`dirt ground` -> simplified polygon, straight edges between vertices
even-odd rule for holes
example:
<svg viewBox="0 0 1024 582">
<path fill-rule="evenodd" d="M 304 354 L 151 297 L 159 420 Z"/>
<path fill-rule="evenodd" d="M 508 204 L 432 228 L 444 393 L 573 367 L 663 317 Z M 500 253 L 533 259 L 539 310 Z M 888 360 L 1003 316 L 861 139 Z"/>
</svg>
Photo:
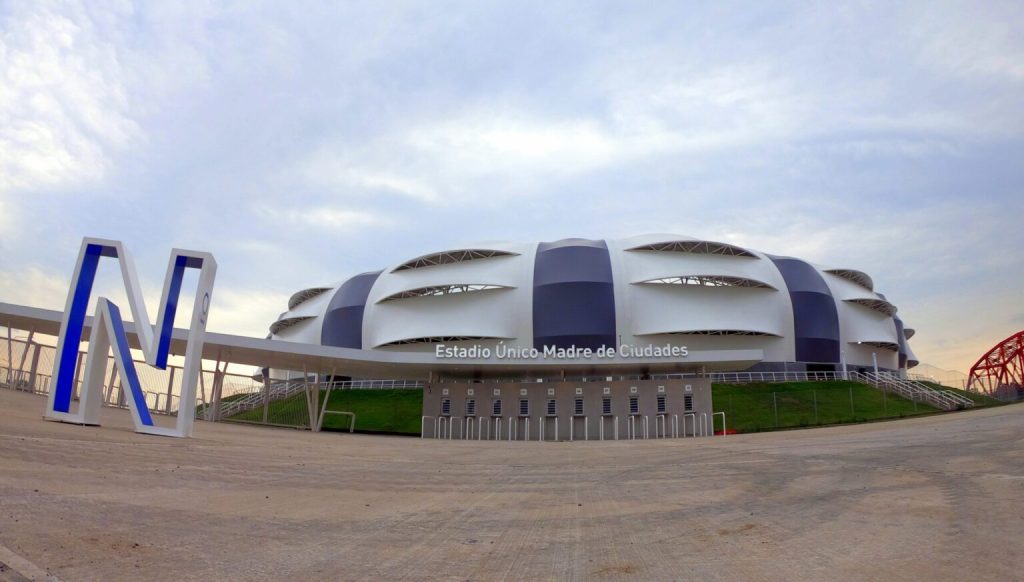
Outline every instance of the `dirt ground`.
<svg viewBox="0 0 1024 582">
<path fill-rule="evenodd" d="M 0 581 L 55 576 L 65 580 L 321 579 L 434 580 L 548 579 L 899 580 L 1020 579 L 1024 563 L 1024 405 L 857 426 L 685 440 L 556 443 L 453 442 L 198 423 L 195 439 L 181 440 L 134 434 L 125 411 L 105 410 L 104 427 L 80 427 L 41 420 L 44 398 L 0 389 Z"/>
</svg>

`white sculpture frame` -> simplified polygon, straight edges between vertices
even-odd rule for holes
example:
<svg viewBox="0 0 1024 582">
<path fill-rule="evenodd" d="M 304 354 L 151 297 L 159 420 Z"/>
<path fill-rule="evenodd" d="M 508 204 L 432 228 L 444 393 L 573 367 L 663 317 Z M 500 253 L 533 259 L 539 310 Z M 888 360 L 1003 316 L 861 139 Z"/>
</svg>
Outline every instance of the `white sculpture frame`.
<svg viewBox="0 0 1024 582">
<path fill-rule="evenodd" d="M 143 298 L 133 259 L 120 241 L 85 237 L 82 243 L 70 287 L 61 326 L 54 366 L 54 376 L 48 397 L 45 418 L 75 424 L 98 425 L 108 353 L 112 349 L 122 385 L 131 392 L 126 398 L 137 432 L 164 436 L 189 437 L 193 431 L 196 389 L 199 378 L 205 333 L 217 265 L 212 253 L 172 249 L 164 281 L 157 326 L 153 327 Z M 98 298 L 82 379 L 77 410 L 71 411 L 77 372 L 79 344 L 82 340 L 89 301 L 99 261 L 102 257 L 117 258 L 135 325 L 135 331 L 146 363 L 160 369 L 166 369 L 184 270 L 191 267 L 200 271 L 187 341 L 176 427 L 170 428 L 156 426 L 148 409 L 131 354 L 119 308 L 105 297 Z"/>
</svg>

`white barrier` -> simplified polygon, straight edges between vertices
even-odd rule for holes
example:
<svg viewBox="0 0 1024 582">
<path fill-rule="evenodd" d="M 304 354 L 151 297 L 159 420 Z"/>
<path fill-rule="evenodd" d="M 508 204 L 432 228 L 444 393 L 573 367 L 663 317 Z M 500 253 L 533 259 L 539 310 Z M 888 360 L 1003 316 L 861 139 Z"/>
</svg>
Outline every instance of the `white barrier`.
<svg viewBox="0 0 1024 582">
<path fill-rule="evenodd" d="M 448 417 L 448 440 L 452 440 L 454 431 L 454 427 L 460 428 L 460 439 L 464 438 L 463 431 L 463 426 L 461 421 L 461 417 Z"/>
<path fill-rule="evenodd" d="M 519 423 L 523 424 L 523 435 L 521 440 L 530 441 L 530 417 L 487 417 L 421 416 L 421 439 L 428 438 L 426 431 L 428 421 L 432 421 L 433 431 L 429 438 L 454 440 L 493 440 L 506 440 L 513 441 L 520 440 Z M 685 438 L 689 436 L 709 436 L 714 434 L 714 417 L 722 415 L 722 435 L 726 434 L 726 415 L 723 411 L 710 414 L 690 412 L 680 415 L 657 414 L 654 418 L 654 428 L 652 437 L 650 417 L 645 415 L 629 415 L 626 426 L 626 440 L 669 438 L 671 425 L 671 438 Z M 619 440 L 619 416 L 603 415 L 599 418 L 598 439 L 602 441 L 609 439 Z M 559 416 L 541 416 L 537 418 L 538 428 L 538 442 L 548 441 L 547 426 L 552 421 L 554 426 L 554 435 L 550 440 L 559 441 Z M 589 416 L 571 416 L 569 428 L 569 441 L 575 441 L 577 435 L 575 426 L 577 421 L 583 422 L 583 439 L 589 441 Z M 611 422 L 613 431 L 607 435 L 605 427 L 607 422 Z M 353 417 L 353 431 L 355 415 L 347 412 L 338 412 Z M 687 432 L 687 421 L 689 417 L 691 432 Z M 502 430 L 506 421 L 508 426 L 503 435 Z M 459 433 L 456 438 L 455 432 L 456 426 Z"/>
<path fill-rule="evenodd" d="M 722 425 L 723 429 L 722 432 L 722 436 L 725 436 L 727 434 L 726 427 L 726 419 L 725 412 L 717 412 L 712 414 L 712 436 L 714 432 L 713 429 L 713 420 L 714 416 L 721 415 L 722 417 Z"/>
<path fill-rule="evenodd" d="M 697 434 L 697 419 L 695 413 L 683 413 L 683 419 L 682 432 L 684 439 L 686 436 L 686 418 L 690 417 L 692 421 L 693 431 L 693 437 L 699 436 Z"/>
<path fill-rule="evenodd" d="M 658 425 L 660 419 L 661 429 L 661 438 L 667 438 L 667 420 L 665 414 L 660 414 L 655 417 L 654 437 L 658 439 Z"/>
</svg>

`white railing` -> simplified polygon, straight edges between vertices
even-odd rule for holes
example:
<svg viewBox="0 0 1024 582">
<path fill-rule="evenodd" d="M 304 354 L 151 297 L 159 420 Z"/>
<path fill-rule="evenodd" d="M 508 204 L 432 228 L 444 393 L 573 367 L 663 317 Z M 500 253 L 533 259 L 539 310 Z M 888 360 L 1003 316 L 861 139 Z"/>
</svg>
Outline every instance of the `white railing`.
<svg viewBox="0 0 1024 582">
<path fill-rule="evenodd" d="M 253 387 L 250 392 L 241 397 L 222 402 L 220 417 L 227 418 L 261 406 L 266 402 L 272 402 L 285 399 L 298 393 L 307 388 L 325 390 L 366 389 L 394 389 L 405 388 L 412 389 L 424 387 L 424 382 L 411 380 L 364 380 L 312 382 L 299 379 L 272 382 L 268 390 L 258 385 Z"/>
<path fill-rule="evenodd" d="M 325 388 L 329 385 L 333 390 L 346 389 L 405 389 L 425 388 L 425 382 L 417 380 L 353 380 L 351 381 L 337 381 L 329 382 L 325 381 L 320 383 L 321 388 Z"/>
<path fill-rule="evenodd" d="M 828 371 L 813 372 L 803 371 L 794 371 L 790 372 L 713 372 L 704 374 L 692 373 L 668 374 L 659 374 L 650 376 L 652 380 L 667 379 L 708 378 L 713 383 L 743 384 L 750 383 L 773 383 L 807 381 L 834 381 L 852 379 L 851 376 L 856 372 Z"/>
<path fill-rule="evenodd" d="M 851 380 L 860 381 L 871 385 L 881 390 L 896 394 L 916 402 L 924 402 L 942 410 L 954 410 L 973 407 L 974 403 L 969 398 L 951 391 L 937 390 L 920 382 L 905 379 L 889 374 L 860 373 L 850 372 Z"/>
<path fill-rule="evenodd" d="M 227 401 L 222 401 L 220 418 L 227 418 L 263 405 L 265 401 L 271 402 L 287 398 L 303 390 L 307 385 L 300 381 L 272 383 L 266 393 L 264 388 L 256 386 L 244 396 Z"/>
</svg>

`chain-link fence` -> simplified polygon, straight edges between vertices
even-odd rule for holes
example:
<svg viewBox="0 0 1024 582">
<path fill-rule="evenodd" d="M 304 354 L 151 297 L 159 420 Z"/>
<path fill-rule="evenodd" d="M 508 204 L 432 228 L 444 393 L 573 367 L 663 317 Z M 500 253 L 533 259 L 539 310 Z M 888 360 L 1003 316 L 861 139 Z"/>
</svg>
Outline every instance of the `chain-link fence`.
<svg viewBox="0 0 1024 582">
<path fill-rule="evenodd" d="M 714 408 L 716 412 L 726 412 L 727 428 L 745 432 L 753 432 L 786 428 L 817 426 L 861 422 L 890 418 L 897 418 L 935 412 L 937 408 L 923 402 L 913 401 L 862 383 L 842 381 L 800 382 L 784 384 L 748 384 L 738 385 L 714 384 Z"/>
<path fill-rule="evenodd" d="M 338 382 L 321 382 L 296 380 L 271 382 L 260 388 L 222 403 L 220 420 L 290 427 L 304 429 L 316 426 L 323 412 L 346 412 L 354 414 L 356 431 L 402 434 L 419 434 L 419 420 L 422 414 L 422 381 L 369 380 Z M 324 430 L 348 430 L 353 427 L 353 416 L 325 414 L 321 425 Z M 329 393 L 329 400 L 325 408 L 324 403 Z"/>
</svg>

